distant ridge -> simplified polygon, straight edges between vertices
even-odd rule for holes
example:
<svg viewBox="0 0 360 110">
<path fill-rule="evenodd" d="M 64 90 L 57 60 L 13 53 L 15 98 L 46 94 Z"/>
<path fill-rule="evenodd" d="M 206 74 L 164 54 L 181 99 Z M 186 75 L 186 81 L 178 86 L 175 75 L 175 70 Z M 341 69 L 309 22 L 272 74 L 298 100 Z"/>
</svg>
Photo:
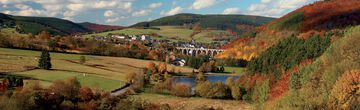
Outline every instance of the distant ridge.
<svg viewBox="0 0 360 110">
<path fill-rule="evenodd" d="M 21 33 L 26 33 L 37 34 L 40 32 L 45 30 L 50 32 L 51 34 L 58 35 L 69 35 L 79 33 L 91 32 L 92 31 L 82 26 L 71 21 L 61 19 L 57 18 L 47 17 L 35 17 L 15 16 L 9 15 L 1 13 L 0 14 L 0 27 L 17 27 L 20 32 L 21 30 Z"/>
<path fill-rule="evenodd" d="M 148 26 L 180 26 L 185 25 L 198 24 L 203 28 L 209 28 L 221 30 L 232 29 L 233 31 L 242 32 L 242 28 L 251 28 L 263 25 L 270 22 L 270 21 L 274 20 L 274 18 L 264 17 L 259 16 L 239 15 L 204 15 L 196 14 L 182 13 L 184 14 L 179 14 L 171 16 L 169 16 L 157 19 L 152 21 L 146 22 L 141 22 L 131 26 L 132 27 L 142 27 L 147 25 Z"/>
<path fill-rule="evenodd" d="M 87 22 L 83 22 L 85 23 L 77 23 L 80 25 L 92 31 L 97 32 L 109 31 L 114 30 L 119 30 L 124 28 L 126 28 L 122 26 L 118 26 L 106 25 L 98 24 Z"/>
</svg>

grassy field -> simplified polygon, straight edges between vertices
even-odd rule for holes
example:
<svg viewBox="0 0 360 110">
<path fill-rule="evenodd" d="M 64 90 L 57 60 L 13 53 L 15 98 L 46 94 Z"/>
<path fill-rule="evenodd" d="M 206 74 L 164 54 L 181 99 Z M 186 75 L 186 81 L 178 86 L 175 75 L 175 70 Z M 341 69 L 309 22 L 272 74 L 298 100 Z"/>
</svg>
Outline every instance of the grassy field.
<svg viewBox="0 0 360 110">
<path fill-rule="evenodd" d="M 13 75 L 17 75 L 29 77 L 40 80 L 44 84 L 57 80 L 65 79 L 71 77 L 77 77 L 81 83 L 81 84 L 95 88 L 99 88 L 108 91 L 121 87 L 124 83 L 125 79 L 124 78 L 126 74 L 128 74 L 142 71 L 141 68 L 143 68 L 150 62 L 160 63 L 159 62 L 153 61 L 133 59 L 127 58 L 113 57 L 97 56 L 85 55 L 87 62 L 83 64 L 78 63 L 81 55 L 75 54 L 51 53 L 53 71 L 34 69 L 38 63 L 38 57 L 40 56 L 40 52 L 38 51 L 22 50 L 16 49 L 0 48 L 0 73 L 4 73 Z M 169 65 L 168 66 L 169 69 L 175 68 L 177 71 L 179 70 L 183 72 L 190 72 L 193 70 L 191 68 L 181 67 L 177 67 Z"/>
<path fill-rule="evenodd" d="M 165 95 L 148 93 L 142 93 L 137 95 L 131 96 L 132 98 L 153 102 L 153 103 L 168 104 L 170 105 L 172 109 L 177 110 L 193 110 L 194 108 L 198 108 L 204 106 L 212 107 L 216 109 L 217 108 L 221 108 L 225 110 L 252 110 L 253 108 L 252 106 L 241 101 L 233 100 L 212 99 L 209 99 L 197 97 L 183 98 L 169 95 Z"/>
<path fill-rule="evenodd" d="M 212 42 L 214 37 L 219 37 L 219 35 L 223 34 L 227 34 L 227 32 L 222 30 L 206 30 L 208 31 L 204 31 L 200 33 L 195 35 L 194 38 L 195 40 L 203 43 L 210 43 Z"/>
<path fill-rule="evenodd" d="M 111 33 L 112 34 L 117 34 L 136 35 L 147 34 L 151 34 L 155 33 L 161 36 L 162 37 L 157 36 L 152 39 L 164 40 L 164 39 L 172 41 L 190 41 L 191 39 L 191 37 L 190 37 L 193 32 L 193 30 L 188 29 L 178 26 L 158 26 L 155 28 L 160 28 L 160 30 L 152 29 L 143 29 L 129 28 L 121 30 L 110 31 L 108 32 L 96 33 L 92 34 L 84 35 L 84 37 L 99 36 L 105 36 Z M 224 33 L 226 33 L 226 31 L 218 30 L 208 30 L 210 31 L 205 31 L 198 34 L 194 36 L 194 39 L 199 42 L 208 43 L 212 42 L 213 37 L 214 35 L 218 35 Z"/>
<path fill-rule="evenodd" d="M 16 32 L 15 28 L 3 28 L 1 29 L 0 30 L 1 34 L 5 35 L 14 36 L 23 36 L 24 37 L 28 35 L 26 34 L 20 34 L 17 32 Z"/>
<path fill-rule="evenodd" d="M 226 70 L 222 73 L 213 73 L 211 74 L 222 75 L 242 75 L 243 73 L 244 68 L 240 67 L 224 67 L 225 69 Z"/>
</svg>

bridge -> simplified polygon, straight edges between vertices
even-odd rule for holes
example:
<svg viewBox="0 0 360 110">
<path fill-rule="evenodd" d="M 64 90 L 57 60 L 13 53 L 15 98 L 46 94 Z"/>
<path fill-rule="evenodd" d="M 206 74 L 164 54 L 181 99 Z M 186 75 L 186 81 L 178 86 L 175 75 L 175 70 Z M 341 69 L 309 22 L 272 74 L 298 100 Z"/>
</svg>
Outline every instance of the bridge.
<svg viewBox="0 0 360 110">
<path fill-rule="evenodd" d="M 212 56 L 212 57 L 215 56 L 220 53 L 224 52 L 224 50 L 220 49 L 212 49 L 200 48 L 196 48 L 180 47 L 176 47 L 177 52 L 181 52 L 182 54 L 187 55 L 197 56 L 202 54 Z"/>
</svg>

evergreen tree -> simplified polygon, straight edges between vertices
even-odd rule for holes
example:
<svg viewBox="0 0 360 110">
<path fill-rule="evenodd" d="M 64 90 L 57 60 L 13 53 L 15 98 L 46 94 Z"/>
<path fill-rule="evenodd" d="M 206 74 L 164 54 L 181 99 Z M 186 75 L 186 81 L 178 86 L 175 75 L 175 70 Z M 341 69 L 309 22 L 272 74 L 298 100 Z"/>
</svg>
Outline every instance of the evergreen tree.
<svg viewBox="0 0 360 110">
<path fill-rule="evenodd" d="M 51 61 L 50 55 L 48 51 L 42 51 L 42 53 L 39 60 L 39 66 L 38 64 L 39 68 L 48 70 L 51 69 L 52 66 Z"/>
</svg>

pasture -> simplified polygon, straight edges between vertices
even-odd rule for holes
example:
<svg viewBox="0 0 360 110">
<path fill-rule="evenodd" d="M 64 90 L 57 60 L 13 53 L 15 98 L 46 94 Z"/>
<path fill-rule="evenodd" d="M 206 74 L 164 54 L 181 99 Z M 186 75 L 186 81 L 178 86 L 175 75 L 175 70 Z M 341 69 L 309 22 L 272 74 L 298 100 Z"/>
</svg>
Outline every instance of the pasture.
<svg viewBox="0 0 360 110">
<path fill-rule="evenodd" d="M 22 76 L 29 77 L 33 79 L 38 80 L 45 85 L 47 83 L 72 77 L 77 77 L 82 84 L 90 87 L 97 88 L 107 91 L 110 91 L 120 87 L 124 84 L 126 74 L 129 74 L 138 72 L 142 72 L 142 68 L 146 67 L 147 64 L 151 62 L 160 63 L 155 61 L 143 60 L 127 58 L 115 57 L 96 56 L 88 55 L 71 54 L 59 53 L 51 53 L 52 63 L 52 70 L 44 70 L 36 69 L 38 63 L 38 59 L 40 55 L 40 51 L 25 50 L 2 48 L 0 48 L 0 73 L 4 73 L 12 75 Z M 173 68 L 178 71 L 185 72 L 190 72 L 193 70 L 191 68 L 181 67 L 177 67 L 170 65 L 168 65 L 169 70 Z M 79 63 L 80 62 L 80 56 L 85 56 L 87 62 L 83 64 Z"/>
</svg>

